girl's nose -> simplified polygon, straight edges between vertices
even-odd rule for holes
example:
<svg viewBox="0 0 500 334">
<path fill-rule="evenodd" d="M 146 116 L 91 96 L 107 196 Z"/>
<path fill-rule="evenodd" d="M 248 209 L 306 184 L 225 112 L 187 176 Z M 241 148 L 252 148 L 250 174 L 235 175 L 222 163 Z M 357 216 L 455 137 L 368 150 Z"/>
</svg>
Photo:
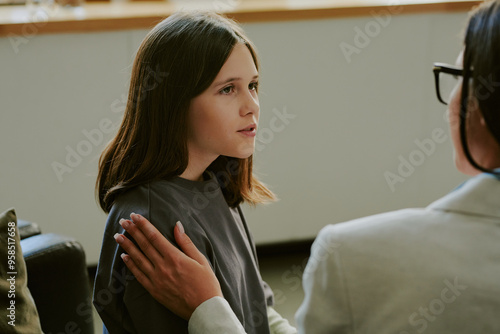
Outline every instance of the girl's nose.
<svg viewBox="0 0 500 334">
<path fill-rule="evenodd" d="M 260 107 L 258 98 L 257 94 L 254 94 L 250 91 L 245 94 L 244 99 L 241 106 L 240 111 L 241 116 L 244 116 L 251 113 L 259 115 L 258 114 L 260 110 Z"/>
</svg>

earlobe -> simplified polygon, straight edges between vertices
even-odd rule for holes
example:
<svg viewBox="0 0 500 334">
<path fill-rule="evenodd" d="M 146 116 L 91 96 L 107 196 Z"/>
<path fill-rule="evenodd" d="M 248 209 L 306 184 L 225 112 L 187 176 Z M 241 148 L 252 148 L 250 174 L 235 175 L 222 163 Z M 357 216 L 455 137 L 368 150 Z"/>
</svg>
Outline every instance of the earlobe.
<svg viewBox="0 0 500 334">
<path fill-rule="evenodd" d="M 481 127 L 487 127 L 486 122 L 482 113 L 479 109 L 478 111 L 479 116 L 479 120 Z"/>
<path fill-rule="evenodd" d="M 473 99 L 469 99 L 469 104 L 468 106 L 469 110 L 468 115 L 470 118 L 469 122 L 470 121 L 471 121 L 476 124 L 479 124 L 481 128 L 485 128 L 486 126 L 486 122 L 483 115 L 483 112 L 480 110 L 479 103 L 476 98 L 471 98 Z"/>
</svg>

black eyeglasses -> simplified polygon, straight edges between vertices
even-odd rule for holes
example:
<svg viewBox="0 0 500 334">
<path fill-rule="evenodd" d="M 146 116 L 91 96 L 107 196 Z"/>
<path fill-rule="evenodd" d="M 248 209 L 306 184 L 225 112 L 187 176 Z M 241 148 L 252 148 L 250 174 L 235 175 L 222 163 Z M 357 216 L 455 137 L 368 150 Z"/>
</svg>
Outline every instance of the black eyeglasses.
<svg viewBox="0 0 500 334">
<path fill-rule="evenodd" d="M 452 92 L 457 86 L 460 77 L 463 77 L 464 73 L 463 69 L 456 66 L 440 63 L 434 63 L 433 70 L 435 78 L 436 93 L 439 101 L 446 105 L 449 103 L 449 99 Z M 466 100 L 463 96 L 468 96 L 467 84 L 462 92 L 460 107 L 460 138 L 463 150 L 466 157 L 470 164 L 475 168 L 481 171 L 495 175 L 498 178 L 500 178 L 500 172 L 482 167 L 473 159 L 467 143 L 466 129 L 467 105 Z M 472 70 L 470 72 L 472 75 Z"/>
<path fill-rule="evenodd" d="M 437 97 L 440 102 L 446 105 L 448 105 L 451 93 L 456 87 L 460 77 L 463 75 L 463 69 L 459 67 L 442 63 L 434 63 L 433 70 L 435 78 L 435 84 Z"/>
</svg>

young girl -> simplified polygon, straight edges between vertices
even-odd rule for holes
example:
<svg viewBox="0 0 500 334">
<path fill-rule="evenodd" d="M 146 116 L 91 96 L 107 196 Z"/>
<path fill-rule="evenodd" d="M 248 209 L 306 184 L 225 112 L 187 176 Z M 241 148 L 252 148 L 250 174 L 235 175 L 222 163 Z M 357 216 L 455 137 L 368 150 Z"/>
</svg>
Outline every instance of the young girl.
<svg viewBox="0 0 500 334">
<path fill-rule="evenodd" d="M 311 249 L 311 255 L 303 276 L 304 299 L 295 316 L 299 333 L 366 333 L 487 334 L 500 333 L 500 242 L 500 64 L 500 0 L 484 2 L 472 12 L 466 30 L 464 49 L 460 54 L 455 65 L 435 64 L 434 69 L 437 98 L 448 106 L 449 124 L 457 170 L 473 177 L 450 193 L 425 208 L 404 209 L 327 226 L 321 230 Z M 246 333 L 218 293 L 211 271 L 203 269 L 206 265 L 181 229 L 175 228 L 176 239 L 187 257 L 168 243 L 143 217 L 134 216 L 125 229 L 138 240 L 144 255 L 123 235 L 116 239 L 128 253 L 123 259 L 148 290 L 161 285 L 161 293 L 154 296 L 165 305 L 184 306 L 183 314 L 189 319 L 190 334 Z M 452 93 L 444 95 L 443 78 L 457 80 Z M 173 286 L 183 290 L 183 295 L 175 294 Z M 203 293 L 204 298 L 191 298 L 198 292 Z M 193 266 L 191 258 L 201 265 Z M 156 267 L 154 271 L 143 264 Z"/>
<path fill-rule="evenodd" d="M 177 13 L 158 24 L 146 37 L 139 49 L 133 67 L 127 107 L 121 127 L 101 156 L 96 189 L 100 205 L 108 215 L 94 289 L 94 304 L 104 323 L 106 333 L 188 333 L 187 322 L 154 300 L 129 272 L 120 257 L 123 251 L 117 245 L 112 236 L 124 232 L 119 221 L 133 213 L 140 214 L 153 222 L 162 234 L 173 242 L 173 228 L 179 220 L 209 262 L 220 283 L 222 293 L 248 333 L 269 333 L 268 306 L 272 305 L 273 296 L 270 289 L 260 278 L 254 244 L 239 205 L 243 202 L 253 205 L 275 199 L 274 194 L 252 175 L 252 156 L 259 117 L 258 84 L 258 63 L 254 47 L 235 23 L 215 14 L 191 13 Z"/>
</svg>

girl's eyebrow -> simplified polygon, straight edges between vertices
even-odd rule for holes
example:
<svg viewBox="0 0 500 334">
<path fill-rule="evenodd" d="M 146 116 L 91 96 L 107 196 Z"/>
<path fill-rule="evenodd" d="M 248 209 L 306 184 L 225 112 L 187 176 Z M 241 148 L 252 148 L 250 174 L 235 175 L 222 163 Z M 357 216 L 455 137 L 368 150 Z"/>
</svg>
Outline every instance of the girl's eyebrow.
<svg viewBox="0 0 500 334">
<path fill-rule="evenodd" d="M 218 86 L 222 85 L 235 81 L 242 80 L 242 78 L 240 77 L 232 77 L 234 78 L 229 78 L 226 80 L 215 83 L 214 82 L 214 86 Z M 256 75 L 251 79 L 253 80 L 258 79 L 258 77 L 260 76 Z"/>
</svg>

